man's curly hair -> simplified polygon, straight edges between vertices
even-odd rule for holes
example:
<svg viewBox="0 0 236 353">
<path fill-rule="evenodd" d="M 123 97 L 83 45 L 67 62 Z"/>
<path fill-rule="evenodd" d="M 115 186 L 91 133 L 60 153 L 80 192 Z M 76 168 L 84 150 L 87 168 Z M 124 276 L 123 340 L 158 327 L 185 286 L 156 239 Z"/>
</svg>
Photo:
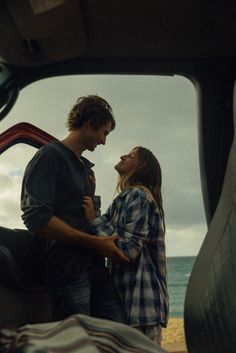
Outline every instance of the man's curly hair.
<svg viewBox="0 0 236 353">
<path fill-rule="evenodd" d="M 70 131 L 81 128 L 85 123 L 89 121 L 91 126 L 95 129 L 97 129 L 103 125 L 110 121 L 112 131 L 115 127 L 115 121 L 112 109 L 106 100 L 96 95 L 87 95 L 89 96 L 84 96 L 77 99 L 76 103 L 73 107 L 69 113 L 68 118 L 66 125 Z"/>
</svg>

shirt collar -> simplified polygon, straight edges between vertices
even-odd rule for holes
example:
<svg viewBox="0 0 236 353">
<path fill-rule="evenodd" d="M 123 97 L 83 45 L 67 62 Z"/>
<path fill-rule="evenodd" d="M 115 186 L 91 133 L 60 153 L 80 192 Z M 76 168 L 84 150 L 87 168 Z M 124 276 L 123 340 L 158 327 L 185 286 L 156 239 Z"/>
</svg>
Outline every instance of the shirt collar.
<svg viewBox="0 0 236 353">
<path fill-rule="evenodd" d="M 82 161 L 86 166 L 87 167 L 91 169 L 93 167 L 94 167 L 95 164 L 91 162 L 87 159 L 85 157 L 81 156 L 80 158 Z"/>
</svg>

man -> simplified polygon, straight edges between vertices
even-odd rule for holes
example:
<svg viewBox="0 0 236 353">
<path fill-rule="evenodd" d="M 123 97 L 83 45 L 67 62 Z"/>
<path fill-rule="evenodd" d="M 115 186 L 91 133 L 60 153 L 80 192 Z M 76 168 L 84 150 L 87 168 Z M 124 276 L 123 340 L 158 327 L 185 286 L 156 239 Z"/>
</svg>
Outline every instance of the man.
<svg viewBox="0 0 236 353">
<path fill-rule="evenodd" d="M 120 261 L 127 261 L 126 257 L 119 251 L 115 244 L 117 236 L 109 237 L 96 237 L 89 234 L 89 225 L 85 217 L 83 209 L 83 196 L 94 196 L 95 186 L 95 179 L 91 168 L 93 164 L 83 157 L 82 153 L 86 150 L 94 151 L 99 144 L 105 145 L 107 136 L 115 127 L 115 121 L 111 107 L 104 99 L 97 96 L 88 96 L 79 98 L 69 114 L 67 122 L 69 133 L 67 137 L 61 141 L 55 141 L 44 146 L 38 151 L 29 163 L 24 174 L 21 199 L 22 218 L 25 224 L 30 231 L 46 239 L 44 264 L 45 268 L 45 281 L 48 288 L 53 310 L 53 319 L 60 320 L 74 313 L 91 314 L 96 316 L 119 321 L 124 321 L 123 315 L 118 298 L 107 278 L 105 270 L 103 257 L 96 255 L 108 256 Z M 105 293 L 110 297 L 105 299 Z M 105 287 L 101 290 L 101 284 Z"/>
</svg>

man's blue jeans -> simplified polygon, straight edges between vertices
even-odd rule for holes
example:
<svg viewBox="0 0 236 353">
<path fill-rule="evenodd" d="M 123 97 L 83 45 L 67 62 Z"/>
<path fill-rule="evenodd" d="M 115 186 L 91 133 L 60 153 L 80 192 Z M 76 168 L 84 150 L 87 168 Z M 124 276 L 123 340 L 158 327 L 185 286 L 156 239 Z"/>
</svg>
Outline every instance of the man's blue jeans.
<svg viewBox="0 0 236 353">
<path fill-rule="evenodd" d="M 125 323 L 125 316 L 122 304 L 106 268 L 95 270 L 93 269 L 83 268 L 76 274 L 57 283 L 56 285 L 50 286 L 49 291 L 53 314 L 53 320 L 61 320 L 73 314 L 83 314 L 124 323 Z"/>
</svg>

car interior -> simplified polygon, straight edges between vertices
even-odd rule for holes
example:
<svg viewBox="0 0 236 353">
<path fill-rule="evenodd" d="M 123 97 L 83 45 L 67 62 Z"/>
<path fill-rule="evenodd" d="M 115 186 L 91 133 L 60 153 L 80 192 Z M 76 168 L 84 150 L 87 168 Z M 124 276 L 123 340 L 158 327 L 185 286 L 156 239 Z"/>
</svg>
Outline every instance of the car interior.
<svg viewBox="0 0 236 353">
<path fill-rule="evenodd" d="M 185 301 L 184 320 L 187 348 L 190 353 L 218 353 L 234 352 L 236 341 L 236 255 L 236 149 L 234 136 L 236 113 L 235 107 L 236 101 L 235 79 L 236 75 L 236 27 L 235 23 L 236 5 L 233 1 L 206 1 L 192 2 L 185 0 L 96 1 L 86 0 L 49 1 L 6 0 L 0 2 L 0 120 L 6 119 L 24 87 L 43 78 L 80 74 L 177 75 L 181 75 L 193 81 L 197 97 L 198 125 L 198 143 L 202 192 L 208 229 L 189 280 Z M 40 261 L 42 243 L 26 230 L 0 227 L 0 324 L 19 324 L 49 321 L 51 313 L 47 293 L 43 285 Z M 37 148 L 56 138 L 33 125 L 20 122 L 6 131 L 0 130 L 0 155 L 16 143 L 26 143 Z M 33 308 L 38 304 L 43 309 L 36 314 Z"/>
</svg>

